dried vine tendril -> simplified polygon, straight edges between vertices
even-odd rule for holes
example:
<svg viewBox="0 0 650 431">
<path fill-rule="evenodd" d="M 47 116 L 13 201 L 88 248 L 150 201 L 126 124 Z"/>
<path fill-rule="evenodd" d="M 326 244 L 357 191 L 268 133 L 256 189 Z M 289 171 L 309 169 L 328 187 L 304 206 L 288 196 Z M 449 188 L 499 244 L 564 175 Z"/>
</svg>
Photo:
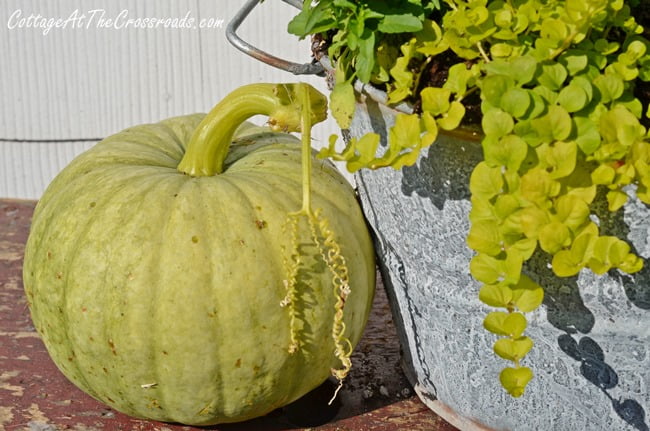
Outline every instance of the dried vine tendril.
<svg viewBox="0 0 650 431">
<path fill-rule="evenodd" d="M 331 373 L 340 382 L 330 402 L 330 405 L 336 397 L 345 379 L 352 367 L 351 358 L 353 347 L 350 341 L 345 335 L 346 326 L 344 322 L 344 306 L 351 291 L 346 261 L 335 238 L 334 233 L 330 228 L 329 221 L 319 210 L 313 210 L 311 202 L 311 121 L 308 89 L 301 89 L 300 93 L 303 110 L 301 120 L 302 148 L 302 185 L 303 189 L 302 206 L 299 211 L 289 213 L 284 228 L 290 238 L 290 245 L 285 251 L 283 263 L 287 278 L 284 282 L 287 293 L 280 305 L 287 308 L 290 316 L 290 344 L 287 351 L 292 354 L 301 349 L 297 325 L 298 311 L 296 305 L 299 295 L 297 283 L 299 269 L 303 261 L 298 244 L 298 223 L 303 216 L 308 224 L 312 242 L 317 248 L 322 259 L 332 276 L 333 293 L 336 299 L 332 329 L 332 337 L 335 349 L 335 355 L 341 364 L 341 368 L 332 368 Z"/>
</svg>

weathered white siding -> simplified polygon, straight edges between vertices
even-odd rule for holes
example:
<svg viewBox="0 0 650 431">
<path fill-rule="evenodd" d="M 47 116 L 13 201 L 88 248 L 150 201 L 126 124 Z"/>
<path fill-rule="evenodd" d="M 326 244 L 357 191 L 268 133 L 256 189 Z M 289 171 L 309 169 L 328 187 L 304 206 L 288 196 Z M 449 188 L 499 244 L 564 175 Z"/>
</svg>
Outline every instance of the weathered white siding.
<svg viewBox="0 0 650 431">
<path fill-rule="evenodd" d="M 135 124 L 155 122 L 167 117 L 208 110 L 229 91 L 241 85 L 257 82 L 307 81 L 326 92 L 324 80 L 315 76 L 297 77 L 259 62 L 238 51 L 226 41 L 225 27 L 244 1 L 234 0 L 0 0 L 0 197 L 38 198 L 48 183 L 75 155 L 94 144 L 94 139 L 101 138 Z M 265 0 L 245 21 L 238 33 L 246 40 L 272 53 L 297 62 L 309 61 L 309 43 L 287 34 L 286 23 L 298 11 L 280 0 Z M 103 10 L 103 19 L 144 18 L 185 18 L 223 20 L 216 28 L 172 29 L 98 28 L 99 20 Z M 54 28 L 48 31 L 19 22 L 33 14 L 49 19 L 69 19 L 67 28 Z M 317 127 L 314 132 L 315 139 L 324 142 L 336 129 L 332 120 Z M 74 19 L 86 14 L 85 20 Z"/>
</svg>

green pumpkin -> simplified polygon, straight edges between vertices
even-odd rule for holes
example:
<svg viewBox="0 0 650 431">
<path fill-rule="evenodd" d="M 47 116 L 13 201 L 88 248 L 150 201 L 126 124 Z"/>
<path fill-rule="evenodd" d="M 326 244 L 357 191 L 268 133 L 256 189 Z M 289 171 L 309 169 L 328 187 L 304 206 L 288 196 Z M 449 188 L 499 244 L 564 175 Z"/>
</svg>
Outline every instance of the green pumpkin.
<svg viewBox="0 0 650 431">
<path fill-rule="evenodd" d="M 33 321 L 55 363 L 70 380 L 92 396 L 131 416 L 198 425 L 240 421 L 265 414 L 294 400 L 321 384 L 340 363 L 332 333 L 337 297 L 330 272 L 306 222 L 298 222 L 300 261 L 295 282 L 294 315 L 281 305 L 287 295 L 287 252 L 292 235 L 287 233 L 287 214 L 301 207 L 301 145 L 295 136 L 239 123 L 258 112 L 272 117 L 271 124 L 289 129 L 301 113 L 289 90 L 279 98 L 277 88 L 260 84 L 235 91 L 206 116 L 199 114 L 168 119 L 159 123 L 133 127 L 107 138 L 74 160 L 51 183 L 36 208 L 25 255 L 24 282 Z M 374 294 L 375 270 L 372 244 L 352 188 L 329 162 L 312 159 L 311 202 L 327 218 L 348 266 L 350 293 L 342 313 L 346 337 L 354 346 L 361 337 Z M 292 336 L 298 339 L 298 349 L 290 354 Z"/>
</svg>

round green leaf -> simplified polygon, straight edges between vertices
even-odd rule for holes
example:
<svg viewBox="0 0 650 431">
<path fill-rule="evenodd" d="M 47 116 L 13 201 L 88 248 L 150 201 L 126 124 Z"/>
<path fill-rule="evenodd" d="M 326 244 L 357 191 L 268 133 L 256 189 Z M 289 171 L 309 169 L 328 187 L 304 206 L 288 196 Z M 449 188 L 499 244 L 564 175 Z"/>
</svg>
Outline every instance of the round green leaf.
<svg viewBox="0 0 650 431">
<path fill-rule="evenodd" d="M 513 295 L 512 299 L 518 309 L 523 312 L 530 312 L 538 308 L 542 304 L 544 296 L 544 289 L 538 284 L 524 274 L 522 274 L 519 281 L 512 289 Z"/>
<path fill-rule="evenodd" d="M 583 226 L 588 219 L 590 214 L 590 210 L 587 203 L 576 195 L 563 195 L 557 199 L 554 205 L 556 218 L 569 228 L 574 231 Z"/>
<path fill-rule="evenodd" d="M 526 318 L 522 313 L 516 312 L 511 313 L 505 312 L 490 312 L 486 317 L 483 322 L 485 329 L 496 334 L 510 337 L 519 338 L 526 328 L 527 324 Z"/>
<path fill-rule="evenodd" d="M 528 152 L 528 146 L 524 140 L 518 136 L 510 134 L 497 140 L 484 139 L 483 145 L 485 161 L 491 166 L 504 166 L 509 170 L 517 171 L 526 157 Z"/>
<path fill-rule="evenodd" d="M 548 114 L 547 114 L 549 123 L 554 139 L 561 141 L 567 139 L 571 133 L 572 129 L 572 123 L 571 118 L 566 109 L 560 106 L 550 106 Z"/>
<path fill-rule="evenodd" d="M 510 88 L 514 87 L 514 80 L 508 76 L 504 75 L 488 75 L 483 80 L 481 86 L 481 97 L 490 104 L 497 107 L 500 106 L 502 97 Z"/>
<path fill-rule="evenodd" d="M 569 250 L 561 250 L 554 255 L 551 263 L 553 271 L 557 276 L 564 277 L 569 277 L 578 274 L 584 266 L 582 258 Z"/>
<path fill-rule="evenodd" d="M 613 212 L 619 209 L 626 203 L 628 199 L 628 195 L 624 192 L 619 190 L 612 190 L 607 193 L 608 209 Z"/>
<path fill-rule="evenodd" d="M 552 91 L 556 91 L 562 88 L 565 81 L 568 75 L 567 69 L 560 63 L 549 61 L 542 65 L 542 73 L 538 78 L 538 82 Z"/>
<path fill-rule="evenodd" d="M 460 124 L 465 114 L 465 108 L 463 104 L 457 101 L 452 101 L 449 108 L 448 112 L 444 113 L 438 121 L 438 125 L 445 130 L 455 130 Z"/>
<path fill-rule="evenodd" d="M 503 176 L 500 167 L 491 167 L 485 162 L 480 162 L 474 169 L 470 177 L 470 190 L 473 196 L 485 199 L 489 199 L 498 194 L 501 193 L 504 185 Z"/>
<path fill-rule="evenodd" d="M 512 298 L 512 291 L 508 286 L 501 284 L 484 284 L 479 291 L 479 299 L 487 305 L 494 307 L 507 308 Z"/>
<path fill-rule="evenodd" d="M 512 338 L 502 338 L 496 341 L 493 347 L 495 353 L 504 359 L 513 361 L 517 361 L 521 359 L 533 348 L 533 341 L 528 337 L 523 336 L 514 339 Z"/>
<path fill-rule="evenodd" d="M 539 243 L 541 248 L 545 251 L 552 254 L 569 245 L 571 240 L 571 234 L 567 226 L 559 222 L 553 222 L 544 226 L 539 233 Z"/>
<path fill-rule="evenodd" d="M 484 220 L 472 223 L 467 239 L 467 244 L 474 250 L 480 253 L 485 253 L 491 256 L 494 256 L 500 253 L 502 248 L 502 239 L 497 225 L 491 221 Z"/>
<path fill-rule="evenodd" d="M 529 383 L 533 376 L 532 370 L 527 367 L 521 367 L 515 368 L 507 367 L 500 374 L 500 382 L 510 395 L 514 397 L 520 397 L 524 393 L 526 385 Z"/>
<path fill-rule="evenodd" d="M 511 115 L 499 109 L 491 109 L 484 114 L 482 121 L 482 128 L 485 134 L 497 137 L 501 137 L 511 133 L 514 127 L 514 121 Z"/>
<path fill-rule="evenodd" d="M 531 105 L 532 99 L 528 91 L 518 87 L 512 87 L 503 94 L 500 107 L 506 112 L 512 115 L 513 117 L 518 118 L 524 117 Z"/>
<path fill-rule="evenodd" d="M 625 86 L 622 78 L 614 74 L 599 75 L 594 81 L 594 85 L 599 89 L 601 97 L 601 103 L 608 103 L 619 98 L 624 93 Z"/>
<path fill-rule="evenodd" d="M 569 85 L 561 90 L 558 96 L 557 102 L 569 112 L 576 112 L 584 108 L 588 104 L 589 100 L 588 96 L 583 88 L 577 85 Z"/>
<path fill-rule="evenodd" d="M 424 112 L 428 112 L 435 116 L 445 113 L 449 110 L 450 104 L 451 91 L 447 89 L 432 87 L 427 87 L 421 91 L 422 108 Z"/>
<path fill-rule="evenodd" d="M 587 66 L 589 61 L 588 56 L 583 52 L 585 51 L 570 50 L 561 55 L 559 59 L 561 63 L 565 65 L 570 75 L 573 76 L 584 70 Z"/>
<path fill-rule="evenodd" d="M 484 253 L 479 253 L 472 258 L 470 262 L 470 274 L 478 281 L 489 284 L 492 284 L 497 282 L 501 276 L 500 265 L 499 261 L 495 258 Z"/>
</svg>

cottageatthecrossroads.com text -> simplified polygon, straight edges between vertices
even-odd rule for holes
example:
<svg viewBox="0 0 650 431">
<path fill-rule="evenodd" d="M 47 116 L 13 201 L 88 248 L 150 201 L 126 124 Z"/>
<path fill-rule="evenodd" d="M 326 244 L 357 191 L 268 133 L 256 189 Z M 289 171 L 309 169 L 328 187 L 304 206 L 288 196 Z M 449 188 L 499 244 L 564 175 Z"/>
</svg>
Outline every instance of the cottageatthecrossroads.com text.
<svg viewBox="0 0 650 431">
<path fill-rule="evenodd" d="M 111 15 L 104 9 L 94 9 L 83 12 L 76 9 L 66 16 L 52 17 L 46 17 L 36 13 L 24 13 L 21 9 L 17 9 L 10 16 L 7 22 L 7 26 L 10 30 L 21 29 L 40 29 L 43 35 L 48 35 L 53 29 L 71 29 L 75 30 L 86 29 L 112 29 L 116 30 L 129 29 L 155 29 L 159 28 L 172 29 L 184 29 L 223 28 L 225 19 L 217 18 L 198 18 L 193 16 L 191 11 L 187 11 L 183 17 L 146 17 L 134 16 L 126 9 L 122 9 L 119 13 Z"/>
</svg>

